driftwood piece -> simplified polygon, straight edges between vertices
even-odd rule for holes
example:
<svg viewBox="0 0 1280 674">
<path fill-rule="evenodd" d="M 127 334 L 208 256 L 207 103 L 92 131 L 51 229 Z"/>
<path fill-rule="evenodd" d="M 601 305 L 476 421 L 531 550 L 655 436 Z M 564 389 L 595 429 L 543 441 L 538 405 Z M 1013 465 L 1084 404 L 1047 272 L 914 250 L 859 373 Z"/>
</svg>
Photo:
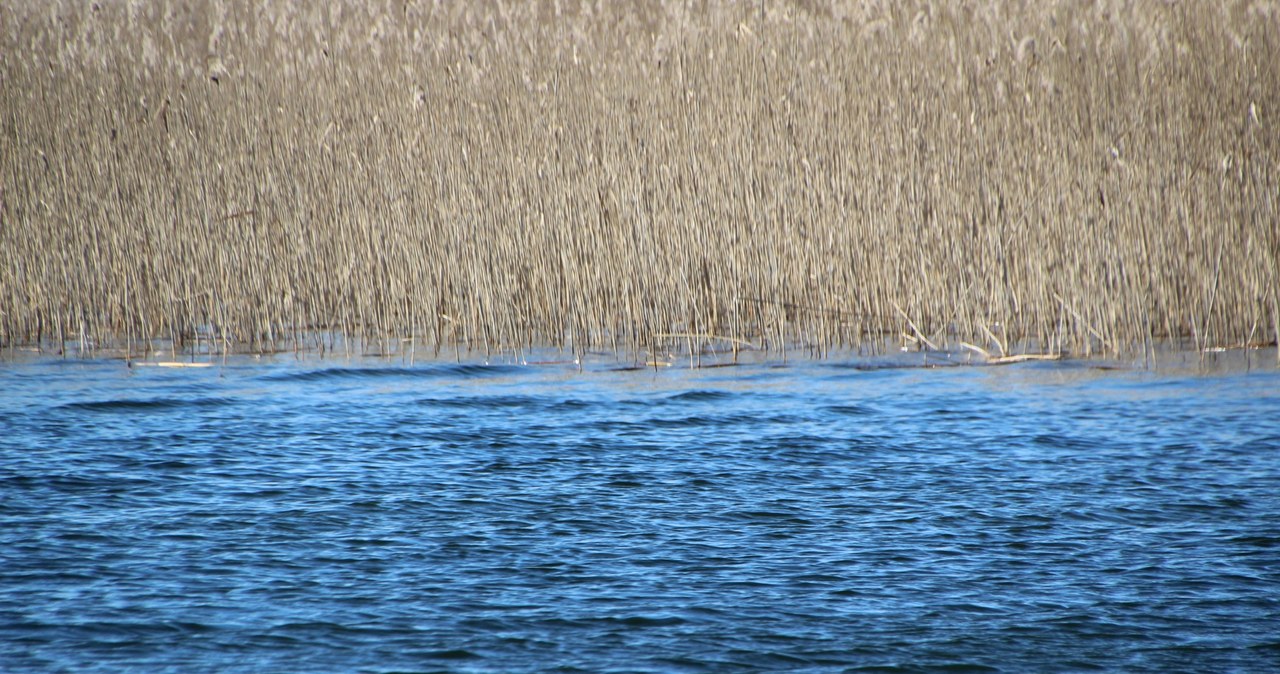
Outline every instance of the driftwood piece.
<svg viewBox="0 0 1280 674">
<path fill-rule="evenodd" d="M 1021 354 L 993 356 L 990 352 L 983 348 L 967 342 L 960 342 L 961 346 L 974 352 L 982 356 L 986 365 L 999 365 L 1010 364 L 1034 361 L 1053 361 L 1061 359 L 1061 354 Z"/>
</svg>

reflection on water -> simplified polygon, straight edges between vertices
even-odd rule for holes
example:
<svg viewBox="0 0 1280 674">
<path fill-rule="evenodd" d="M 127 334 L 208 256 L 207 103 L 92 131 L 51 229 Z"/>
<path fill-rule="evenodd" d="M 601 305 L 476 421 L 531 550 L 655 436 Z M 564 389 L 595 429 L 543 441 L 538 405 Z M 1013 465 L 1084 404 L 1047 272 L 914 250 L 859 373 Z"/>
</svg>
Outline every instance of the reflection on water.
<svg viewBox="0 0 1280 674">
<path fill-rule="evenodd" d="M 538 671 L 909 670 L 951 667 L 964 669 L 1257 670 L 1278 662 L 1280 630 L 1280 377 L 1274 368 L 1105 372 L 1074 361 L 991 368 L 903 368 L 884 360 L 762 363 L 730 368 L 614 371 L 610 363 L 547 366 L 245 359 L 205 369 L 127 368 L 118 361 L 31 361 L 0 368 L 0 669 L 7 671 Z"/>
</svg>

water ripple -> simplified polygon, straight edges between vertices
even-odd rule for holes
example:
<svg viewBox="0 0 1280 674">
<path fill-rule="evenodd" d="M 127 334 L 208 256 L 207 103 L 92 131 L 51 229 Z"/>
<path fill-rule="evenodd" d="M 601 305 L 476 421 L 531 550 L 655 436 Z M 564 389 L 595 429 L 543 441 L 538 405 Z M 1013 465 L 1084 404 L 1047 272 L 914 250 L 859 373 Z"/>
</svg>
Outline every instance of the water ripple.
<svg viewBox="0 0 1280 674">
<path fill-rule="evenodd" d="M 686 372 L 584 372 L 482 365 L 228 367 L 219 374 L 139 371 L 123 376 L 104 361 L 48 379 L 0 370 L 25 386 L 21 399 L 0 400 L 0 629 L 0 667 L 7 671 L 761 671 L 1256 670 L 1277 652 L 1280 574 L 1280 401 L 1276 374 L 1168 378 L 1050 367 L 967 370 L 861 369 L 828 364 Z"/>
<path fill-rule="evenodd" d="M 233 400 L 225 398 L 152 398 L 150 399 L 117 399 L 94 401 L 78 401 L 60 405 L 56 408 L 68 412 L 128 413 L 133 412 L 144 414 L 170 410 L 215 408 L 234 404 Z"/>
<path fill-rule="evenodd" d="M 336 380 L 374 380 L 383 378 L 443 379 L 448 378 L 480 378 L 514 374 L 524 372 L 522 368 L 510 365 L 451 364 L 445 365 L 402 367 L 329 367 L 311 370 L 279 372 L 260 376 L 263 381 L 288 382 L 322 382 Z"/>
</svg>

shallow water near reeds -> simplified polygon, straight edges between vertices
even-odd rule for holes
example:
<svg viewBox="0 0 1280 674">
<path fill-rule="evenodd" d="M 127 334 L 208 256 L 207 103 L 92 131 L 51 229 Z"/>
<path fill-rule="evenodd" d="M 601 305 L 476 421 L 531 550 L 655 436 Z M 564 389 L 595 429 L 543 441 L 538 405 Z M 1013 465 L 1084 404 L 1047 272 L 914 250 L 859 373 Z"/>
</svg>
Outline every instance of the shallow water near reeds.
<svg viewBox="0 0 1280 674">
<path fill-rule="evenodd" d="M 1274 367 L 1205 372 L 1101 370 L 1080 362 L 935 369 L 893 367 L 893 362 L 832 359 L 723 368 L 616 371 L 605 365 L 501 365 L 237 358 L 203 369 L 128 368 L 119 360 L 38 360 L 0 365 L 0 669 L 7 671 L 368 671 L 1003 671 L 1008 670 L 1257 671 L 1280 665 L 1280 376 Z"/>
</svg>

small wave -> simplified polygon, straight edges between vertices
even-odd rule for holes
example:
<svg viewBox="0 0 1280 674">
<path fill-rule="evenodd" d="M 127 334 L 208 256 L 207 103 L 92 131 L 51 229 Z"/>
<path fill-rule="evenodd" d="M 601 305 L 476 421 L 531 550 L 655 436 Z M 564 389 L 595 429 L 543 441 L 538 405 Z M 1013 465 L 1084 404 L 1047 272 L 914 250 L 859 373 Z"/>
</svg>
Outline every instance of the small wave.
<svg viewBox="0 0 1280 674">
<path fill-rule="evenodd" d="M 805 573 L 791 578 L 792 582 L 804 584 L 815 584 L 824 585 L 838 583 L 849 582 L 849 578 L 842 576 L 820 573 Z"/>
<path fill-rule="evenodd" d="M 813 524 L 812 520 L 786 512 L 767 510 L 739 510 L 722 513 L 722 517 L 730 520 L 748 523 L 781 523 L 799 525 L 808 525 Z"/>
<path fill-rule="evenodd" d="M 222 398 L 198 398 L 192 399 L 170 398 L 153 398 L 151 399 L 122 399 L 98 401 L 85 401 L 62 404 L 58 409 L 74 411 L 118 413 L 119 412 L 150 412 L 174 409 L 195 409 L 220 407 L 234 404 L 233 400 Z"/>
<path fill-rule="evenodd" d="M 735 413 L 720 415 L 694 415 L 686 417 L 674 418 L 655 417 L 645 421 L 644 425 L 651 428 L 663 428 L 670 429 L 687 428 L 755 426 L 774 422 L 774 419 L 762 419 L 757 416 L 745 413 Z M 784 423 L 787 420 L 775 420 Z"/>
<path fill-rule="evenodd" d="M 1280 547 L 1280 536 L 1264 535 L 1238 535 L 1227 540 L 1230 542 L 1238 545 L 1261 548 L 1267 548 Z"/>
<path fill-rule="evenodd" d="M 874 410 L 865 406 L 853 404 L 840 404 L 827 406 L 823 408 L 825 411 L 846 416 L 867 416 L 873 414 Z"/>
<path fill-rule="evenodd" d="M 161 460 L 145 463 L 144 465 L 147 469 L 154 470 L 189 470 L 197 467 L 196 464 L 180 460 Z"/>
<path fill-rule="evenodd" d="M 191 634 L 215 631 L 218 627 L 201 622 L 177 620 L 140 621 L 124 620 L 101 621 L 97 620 L 72 625 L 35 622 L 20 624 L 22 628 L 61 631 L 70 631 L 95 640 L 106 638 L 112 641 L 112 645 L 116 648 L 141 645 L 147 636 L 165 636 Z"/>
<path fill-rule="evenodd" d="M 1098 444 L 1081 439 L 1054 433 L 1038 434 L 1032 438 L 1032 442 L 1037 445 L 1059 449 L 1072 449 L 1079 450 L 1092 448 L 1098 446 Z"/>
<path fill-rule="evenodd" d="M 565 399 L 554 402 L 549 408 L 556 411 L 571 411 L 587 409 L 592 407 L 593 403 L 586 401 L 575 399 Z"/>
<path fill-rule="evenodd" d="M 418 405 L 440 408 L 472 409 L 494 409 L 527 408 L 542 406 L 543 400 L 532 396 L 510 395 L 497 395 L 495 396 L 480 396 L 453 398 L 423 398 L 414 402 Z"/>
<path fill-rule="evenodd" d="M 520 370 L 517 366 L 500 365 L 456 364 L 419 367 L 333 367 L 299 372 L 276 373 L 263 376 L 263 380 L 281 382 L 311 382 L 356 379 L 403 378 L 477 378 L 509 374 Z"/>
<path fill-rule="evenodd" d="M 666 400 L 674 402 L 693 402 L 714 401 L 729 400 L 736 395 L 728 392 L 712 390 L 694 390 L 669 396 Z"/>
<path fill-rule="evenodd" d="M 476 659 L 480 658 L 480 655 L 469 650 L 468 649 L 448 649 L 432 651 L 423 653 L 424 657 L 432 659 L 445 660 L 453 660 Z"/>
<path fill-rule="evenodd" d="M 617 624 L 629 627 L 666 627 L 684 624 L 688 621 L 678 616 L 651 616 L 637 615 L 635 616 L 624 616 L 620 617 L 612 616 L 600 619 L 600 622 Z"/>
<path fill-rule="evenodd" d="M 1280 450 L 1280 435 L 1271 435 L 1249 440 L 1237 446 L 1237 451 L 1254 452 Z"/>
<path fill-rule="evenodd" d="M 950 363 L 939 357 L 930 358 L 920 354 L 912 353 L 899 356 L 893 356 L 873 359 L 839 362 L 827 362 L 815 364 L 818 368 L 833 371 L 837 373 L 863 373 L 888 372 L 900 370 L 923 369 L 933 369 L 959 363 Z"/>
<path fill-rule="evenodd" d="M 94 476 L 89 476 L 71 473 L 53 474 L 15 475 L 0 479 L 0 485 L 7 485 L 15 487 L 66 492 L 73 492 L 83 490 L 100 489 L 106 487 L 117 487 L 123 483 L 139 484 L 147 484 L 147 480 L 114 478 L 110 479 Z"/>
</svg>

